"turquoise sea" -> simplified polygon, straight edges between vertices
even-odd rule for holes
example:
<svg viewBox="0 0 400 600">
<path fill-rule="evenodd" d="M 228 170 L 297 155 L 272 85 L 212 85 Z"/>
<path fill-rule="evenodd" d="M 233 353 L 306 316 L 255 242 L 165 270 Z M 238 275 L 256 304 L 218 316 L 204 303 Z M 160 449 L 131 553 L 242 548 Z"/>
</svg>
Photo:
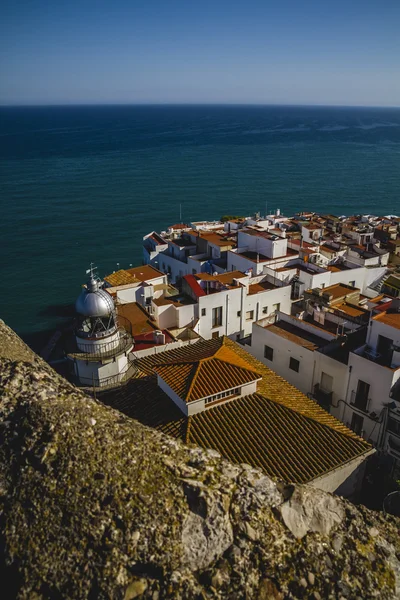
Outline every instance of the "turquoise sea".
<svg viewBox="0 0 400 600">
<path fill-rule="evenodd" d="M 141 237 L 150 230 L 160 230 L 179 220 L 180 204 L 184 221 L 218 217 L 227 213 L 243 214 L 279 208 L 285 214 L 307 209 L 338 214 L 367 213 L 400 213 L 400 109 L 252 106 L 74 106 L 68 107 L 0 107 L 0 155 L 1 275 L 0 316 L 36 348 L 66 316 L 78 293 L 89 263 L 93 260 L 102 276 L 118 268 L 141 263 Z"/>
</svg>

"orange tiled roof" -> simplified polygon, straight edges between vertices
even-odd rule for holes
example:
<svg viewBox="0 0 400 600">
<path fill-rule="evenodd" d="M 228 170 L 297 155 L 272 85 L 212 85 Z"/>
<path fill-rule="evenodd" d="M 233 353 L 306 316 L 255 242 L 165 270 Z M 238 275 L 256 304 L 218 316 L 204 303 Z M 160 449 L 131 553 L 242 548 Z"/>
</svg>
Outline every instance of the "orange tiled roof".
<svg viewBox="0 0 400 600">
<path fill-rule="evenodd" d="M 258 373 L 243 360 L 230 350 L 223 346 L 212 356 L 193 361 L 172 362 L 155 366 L 154 370 L 176 394 L 186 402 L 190 402 L 255 381 L 261 377 Z"/>
<path fill-rule="evenodd" d="M 377 315 L 371 318 L 375 321 L 379 321 L 385 324 L 400 330 L 400 313 L 392 312 L 384 312 L 382 313 Z"/>
<path fill-rule="evenodd" d="M 138 280 L 142 282 L 153 279 L 157 277 L 164 276 L 165 274 L 159 270 L 149 265 L 144 265 L 135 267 L 125 270 L 130 274 Z"/>
<path fill-rule="evenodd" d="M 140 283 L 140 280 L 134 276 L 134 275 L 123 269 L 121 269 L 103 278 L 108 283 L 113 287 L 121 285 Z"/>
<path fill-rule="evenodd" d="M 138 375 L 125 386 L 102 396 L 102 400 L 128 415 L 173 437 L 217 450 L 228 459 L 260 467 L 270 476 L 290 482 L 305 483 L 325 474 L 362 455 L 371 452 L 371 446 L 297 389 L 246 352 L 242 347 L 227 338 L 220 338 L 215 340 L 203 341 L 139 359 L 135 363 L 138 368 Z M 247 369 L 253 369 L 264 377 L 258 383 L 258 393 L 223 403 L 187 418 L 157 384 L 155 366 L 175 361 L 185 363 L 219 355 L 226 357 Z"/>
<path fill-rule="evenodd" d="M 312 420 L 283 405 L 278 404 L 259 394 L 253 394 L 215 407 L 189 417 L 190 423 L 186 441 L 215 449 L 231 461 L 248 464 L 261 468 L 272 477 L 292 482 L 306 483 L 346 462 L 352 457 L 363 454 L 371 447 L 361 439 L 356 440 Z"/>
</svg>

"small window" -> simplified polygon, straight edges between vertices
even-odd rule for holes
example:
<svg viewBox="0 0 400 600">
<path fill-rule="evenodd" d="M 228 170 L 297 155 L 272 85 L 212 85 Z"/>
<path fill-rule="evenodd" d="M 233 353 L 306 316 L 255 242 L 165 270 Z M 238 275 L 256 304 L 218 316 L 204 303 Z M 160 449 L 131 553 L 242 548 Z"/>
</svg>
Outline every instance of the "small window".
<svg viewBox="0 0 400 600">
<path fill-rule="evenodd" d="M 236 271 L 236 266 L 232 264 L 231 269 L 233 270 L 231 271 Z"/>
<path fill-rule="evenodd" d="M 275 303 L 277 304 L 273 304 L 273 311 L 277 311 L 276 312 L 280 310 L 280 303 Z"/>
<path fill-rule="evenodd" d="M 268 312 L 268 306 L 264 306 L 266 307 L 263 307 L 262 312 L 263 314 L 267 314 Z"/>
<path fill-rule="evenodd" d="M 195 275 L 197 273 L 195 268 L 192 269 L 192 274 Z"/>
<path fill-rule="evenodd" d="M 247 311 L 246 314 L 246 320 L 253 320 L 254 318 L 254 310 L 250 311 Z"/>
<path fill-rule="evenodd" d="M 355 283 L 355 279 L 354 281 L 350 281 L 349 284 L 351 287 L 355 287 L 356 281 Z"/>
<path fill-rule="evenodd" d="M 272 362 L 273 360 L 273 348 L 270 347 L 266 345 L 264 347 L 264 357 L 268 360 Z"/>
<path fill-rule="evenodd" d="M 221 327 L 222 325 L 222 307 L 217 307 L 212 309 L 212 327 Z"/>
<path fill-rule="evenodd" d="M 322 283 L 320 287 L 322 288 L 320 289 L 324 289 L 325 287 L 325 283 Z"/>
<path fill-rule="evenodd" d="M 240 317 L 241 315 L 241 311 L 237 311 L 237 317 Z"/>
<path fill-rule="evenodd" d="M 215 339 L 219 337 L 219 333 L 217 332 L 213 332 L 212 334 L 212 338 Z"/>
<path fill-rule="evenodd" d="M 206 310 L 207 309 L 203 308 L 201 310 L 201 316 L 205 316 L 206 314 Z"/>
<path fill-rule="evenodd" d="M 289 368 L 292 370 L 296 372 L 299 372 L 299 368 L 300 362 L 292 357 L 291 356 L 289 363 Z"/>
</svg>

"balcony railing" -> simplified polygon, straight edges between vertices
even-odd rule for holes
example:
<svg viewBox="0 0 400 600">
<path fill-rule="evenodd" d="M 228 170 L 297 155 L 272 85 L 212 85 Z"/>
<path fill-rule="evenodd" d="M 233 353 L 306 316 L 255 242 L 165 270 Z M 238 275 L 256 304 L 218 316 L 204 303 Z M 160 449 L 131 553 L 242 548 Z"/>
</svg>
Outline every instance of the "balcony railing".
<svg viewBox="0 0 400 600">
<path fill-rule="evenodd" d="M 327 410 L 328 410 L 332 403 L 333 393 L 334 392 L 327 392 L 323 390 L 320 386 L 320 384 L 315 384 L 317 385 L 314 385 L 313 395 L 315 399 L 321 406 Z"/>
<path fill-rule="evenodd" d="M 96 340 L 96 345 L 94 346 L 90 344 L 80 343 L 79 348 L 76 343 L 74 350 L 68 354 L 68 358 L 95 362 L 108 359 L 126 353 L 133 346 L 134 342 L 132 334 L 132 326 L 129 320 L 122 316 L 118 316 L 117 321 L 117 332 L 120 334 L 117 345 L 115 338 L 111 342 Z"/>
<path fill-rule="evenodd" d="M 369 412 L 370 402 L 371 404 L 371 398 L 368 397 L 364 395 L 357 393 L 354 389 L 351 394 L 350 404 L 363 412 Z"/>
<path fill-rule="evenodd" d="M 93 391 L 97 393 L 103 392 L 124 385 L 138 373 L 138 367 L 132 362 L 128 363 L 128 365 L 118 374 L 103 378 L 91 377 L 93 378 L 85 378 L 74 376 L 73 378 L 76 385 L 80 387 L 87 388 L 86 392 L 90 393 Z"/>
</svg>

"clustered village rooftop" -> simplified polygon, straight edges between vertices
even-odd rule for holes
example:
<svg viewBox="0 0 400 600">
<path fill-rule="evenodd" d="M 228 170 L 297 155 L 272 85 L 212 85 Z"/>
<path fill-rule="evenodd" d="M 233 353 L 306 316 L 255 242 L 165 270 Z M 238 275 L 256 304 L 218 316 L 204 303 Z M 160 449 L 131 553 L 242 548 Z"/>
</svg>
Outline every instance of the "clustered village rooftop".
<svg viewBox="0 0 400 600">
<path fill-rule="evenodd" d="M 68 352 L 71 379 L 106 402 L 149 425 L 188 442 L 216 449 L 229 459 L 263 468 L 270 475 L 287 481 L 312 482 L 323 488 L 353 496 L 359 486 L 367 457 L 376 449 L 390 460 L 392 473 L 400 472 L 400 250 L 400 221 L 397 217 L 364 215 L 348 217 L 302 213 L 287 218 L 278 211 L 274 215 L 230 218 L 211 222 L 178 223 L 161 232 L 152 232 L 143 238 L 144 265 L 112 272 L 101 281 L 91 272 L 76 305 L 78 315 L 73 342 Z"/>
</svg>

